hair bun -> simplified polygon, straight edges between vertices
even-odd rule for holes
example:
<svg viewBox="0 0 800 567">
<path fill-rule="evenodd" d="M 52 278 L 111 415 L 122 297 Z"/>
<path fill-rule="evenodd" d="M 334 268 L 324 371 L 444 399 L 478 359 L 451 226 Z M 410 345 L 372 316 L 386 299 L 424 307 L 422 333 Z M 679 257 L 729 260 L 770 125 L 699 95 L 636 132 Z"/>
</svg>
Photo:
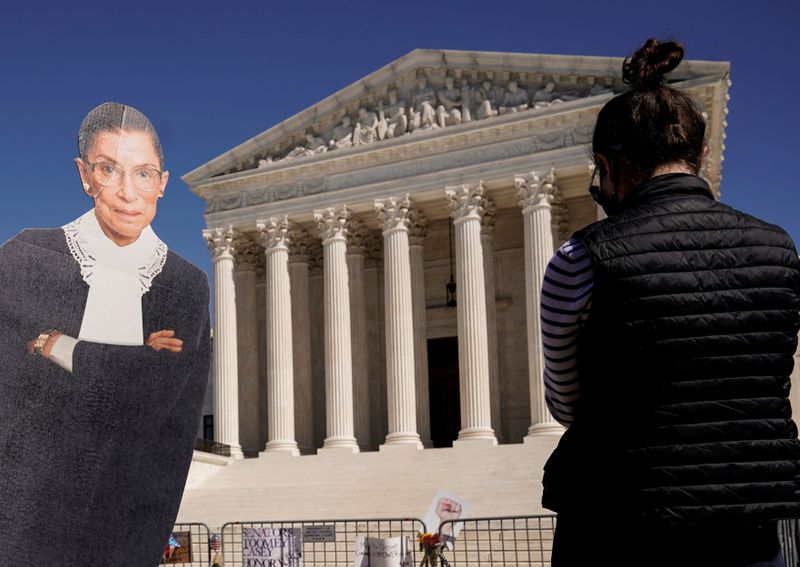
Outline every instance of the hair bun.
<svg viewBox="0 0 800 567">
<path fill-rule="evenodd" d="M 623 81 L 636 89 L 654 89 L 659 87 L 663 84 L 664 76 L 675 68 L 681 61 L 685 53 L 682 45 L 673 41 L 659 43 L 656 39 L 648 39 L 643 46 L 636 51 L 632 57 L 626 59 L 623 65 Z"/>
</svg>

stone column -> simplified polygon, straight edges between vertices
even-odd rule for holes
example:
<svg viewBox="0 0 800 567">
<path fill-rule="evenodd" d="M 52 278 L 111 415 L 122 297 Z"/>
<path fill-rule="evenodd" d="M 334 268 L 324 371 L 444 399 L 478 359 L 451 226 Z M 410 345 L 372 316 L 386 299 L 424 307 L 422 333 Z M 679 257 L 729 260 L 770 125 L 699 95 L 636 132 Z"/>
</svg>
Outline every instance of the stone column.
<svg viewBox="0 0 800 567">
<path fill-rule="evenodd" d="M 267 430 L 268 438 L 265 448 L 266 453 L 286 453 L 292 455 L 299 455 L 299 450 L 295 439 L 294 416 L 293 349 L 290 285 L 288 267 L 288 217 L 272 218 L 256 223 L 265 249 L 266 284 L 267 330 Z"/>
<path fill-rule="evenodd" d="M 312 383 L 312 398 L 314 418 L 314 447 L 319 448 L 323 446 L 327 433 L 327 428 L 325 372 L 325 355 L 324 302 L 323 251 L 322 242 L 314 237 L 309 253 L 309 306 L 311 317 L 311 347 L 312 357 L 311 361 Z"/>
<path fill-rule="evenodd" d="M 343 450 L 356 453 L 359 449 L 354 435 L 352 363 L 349 286 L 346 255 L 347 241 L 346 223 L 350 212 L 344 207 L 314 211 L 314 217 L 322 236 L 324 263 L 324 285 L 325 371 L 327 435 L 322 450 Z"/>
<path fill-rule="evenodd" d="M 409 231 L 412 307 L 414 338 L 414 349 L 417 410 L 417 429 L 424 447 L 428 448 L 433 446 L 430 436 L 430 412 L 427 343 L 426 298 L 424 266 L 424 242 L 427 232 L 428 223 L 424 213 L 412 207 L 410 218 Z"/>
<path fill-rule="evenodd" d="M 487 341 L 488 347 L 491 419 L 492 426 L 499 441 L 503 441 L 502 430 L 502 416 L 499 373 L 499 361 L 497 335 L 496 302 L 493 243 L 496 215 L 496 209 L 494 203 L 485 196 L 482 205 L 484 212 L 482 223 L 481 237 L 486 293 Z"/>
<path fill-rule="evenodd" d="M 550 413 L 545 402 L 543 377 L 544 369 L 544 360 L 542 348 L 540 311 L 541 287 L 546 268 L 554 252 L 551 207 L 556 190 L 553 170 L 542 183 L 536 172 L 515 177 L 517 194 L 524 218 L 524 244 L 528 359 L 531 413 L 532 423 L 528 432 L 528 437 L 540 434 L 561 434 L 564 430 L 554 419 Z"/>
<path fill-rule="evenodd" d="M 213 344 L 214 402 L 214 437 L 215 441 L 229 445 L 231 456 L 235 459 L 243 458 L 239 440 L 238 401 L 238 370 L 236 308 L 235 286 L 233 276 L 234 261 L 233 250 L 234 231 L 231 226 L 224 228 L 205 229 L 203 234 L 212 256 L 214 287 L 214 331 Z"/>
<path fill-rule="evenodd" d="M 379 231 L 370 231 L 366 245 L 365 268 L 365 280 L 368 324 L 369 328 L 367 338 L 369 361 L 370 391 L 371 445 L 376 446 L 382 443 L 388 433 L 387 428 L 387 419 L 385 410 L 386 398 L 386 366 L 383 354 L 385 350 L 385 327 L 382 308 L 383 284 L 382 278 L 383 268 L 383 258 L 382 237 Z"/>
<path fill-rule="evenodd" d="M 455 230 L 457 307 L 461 416 L 461 428 L 458 439 L 453 443 L 478 442 L 497 443 L 491 424 L 491 418 L 485 282 L 481 236 L 481 220 L 483 213 L 481 203 L 484 193 L 482 182 L 466 184 L 446 188 Z"/>
<path fill-rule="evenodd" d="M 312 374 L 311 341 L 309 256 L 312 240 L 306 231 L 296 224 L 290 223 L 289 243 L 289 277 L 290 281 L 293 341 L 293 354 L 296 438 L 301 452 L 306 455 L 315 451 L 314 434 L 313 383 Z"/>
<path fill-rule="evenodd" d="M 369 356 L 367 342 L 367 309 L 365 279 L 365 249 L 368 236 L 367 228 L 361 220 L 351 215 L 347 226 L 348 234 L 347 260 L 351 315 L 351 344 L 353 375 L 354 420 L 354 433 L 361 451 L 373 450 L 371 428 L 371 413 L 369 373 Z"/>
<path fill-rule="evenodd" d="M 240 234 L 234 241 L 234 250 L 235 261 L 234 276 L 236 296 L 238 372 L 238 395 L 239 437 L 243 452 L 247 454 L 257 454 L 259 450 L 260 418 L 259 404 L 260 398 L 259 385 L 257 300 L 256 295 L 256 270 L 259 263 L 263 265 L 263 252 L 261 247 L 249 237 Z"/>
<path fill-rule="evenodd" d="M 403 199 L 388 198 L 374 202 L 383 233 L 384 245 L 384 266 L 386 313 L 388 431 L 385 444 L 381 449 L 397 445 L 404 445 L 419 448 L 423 447 L 416 429 L 416 397 L 413 318 L 412 311 L 411 278 L 408 232 L 410 202 L 408 196 Z"/>
</svg>

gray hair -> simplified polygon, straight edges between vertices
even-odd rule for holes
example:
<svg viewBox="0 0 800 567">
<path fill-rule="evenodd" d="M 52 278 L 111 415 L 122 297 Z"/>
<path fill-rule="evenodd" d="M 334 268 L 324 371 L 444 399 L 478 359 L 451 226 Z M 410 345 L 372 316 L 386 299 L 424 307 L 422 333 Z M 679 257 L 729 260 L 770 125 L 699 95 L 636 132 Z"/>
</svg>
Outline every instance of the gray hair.
<svg viewBox="0 0 800 567">
<path fill-rule="evenodd" d="M 152 140 L 159 158 L 160 170 L 164 170 L 164 154 L 158 136 L 150 120 L 138 110 L 125 104 L 114 102 L 106 102 L 91 110 L 82 121 L 78 133 L 78 151 L 81 159 L 87 162 L 87 154 L 97 135 L 102 132 L 115 132 L 119 131 L 134 132 L 142 132 L 148 134 Z"/>
</svg>

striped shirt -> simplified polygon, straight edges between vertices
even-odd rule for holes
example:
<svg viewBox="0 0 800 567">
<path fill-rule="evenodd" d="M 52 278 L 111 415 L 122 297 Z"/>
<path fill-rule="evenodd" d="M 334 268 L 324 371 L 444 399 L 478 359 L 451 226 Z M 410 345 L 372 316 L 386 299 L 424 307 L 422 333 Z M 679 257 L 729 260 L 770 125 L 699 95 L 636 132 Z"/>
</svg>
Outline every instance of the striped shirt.
<svg viewBox="0 0 800 567">
<path fill-rule="evenodd" d="M 544 376 L 545 400 L 553 417 L 564 426 L 569 426 L 580 401 L 578 369 L 578 354 L 579 334 L 590 313 L 593 284 L 593 274 L 590 257 L 586 248 L 580 241 L 572 239 L 563 244 L 552 258 L 545 273 L 541 291 L 541 315 L 543 351 L 545 364 Z"/>
</svg>

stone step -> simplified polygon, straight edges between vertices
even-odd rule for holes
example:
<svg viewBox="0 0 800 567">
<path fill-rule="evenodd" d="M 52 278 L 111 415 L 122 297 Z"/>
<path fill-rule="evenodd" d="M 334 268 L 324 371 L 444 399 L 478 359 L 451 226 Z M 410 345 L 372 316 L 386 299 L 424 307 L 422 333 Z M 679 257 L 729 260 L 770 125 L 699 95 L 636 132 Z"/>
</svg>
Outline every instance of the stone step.
<svg viewBox="0 0 800 567">
<path fill-rule="evenodd" d="M 348 454 L 324 454 L 295 457 L 263 453 L 258 457 L 216 466 L 194 460 L 178 517 L 178 522 L 203 522 L 213 529 L 231 521 L 343 519 L 348 518 L 423 518 L 437 490 L 442 489 L 458 495 L 471 504 L 470 517 L 546 514 L 540 505 L 542 466 L 559 439 L 555 436 L 539 436 L 523 444 L 459 446 L 445 449 L 405 449 Z M 197 472 L 206 466 L 204 474 Z"/>
</svg>

